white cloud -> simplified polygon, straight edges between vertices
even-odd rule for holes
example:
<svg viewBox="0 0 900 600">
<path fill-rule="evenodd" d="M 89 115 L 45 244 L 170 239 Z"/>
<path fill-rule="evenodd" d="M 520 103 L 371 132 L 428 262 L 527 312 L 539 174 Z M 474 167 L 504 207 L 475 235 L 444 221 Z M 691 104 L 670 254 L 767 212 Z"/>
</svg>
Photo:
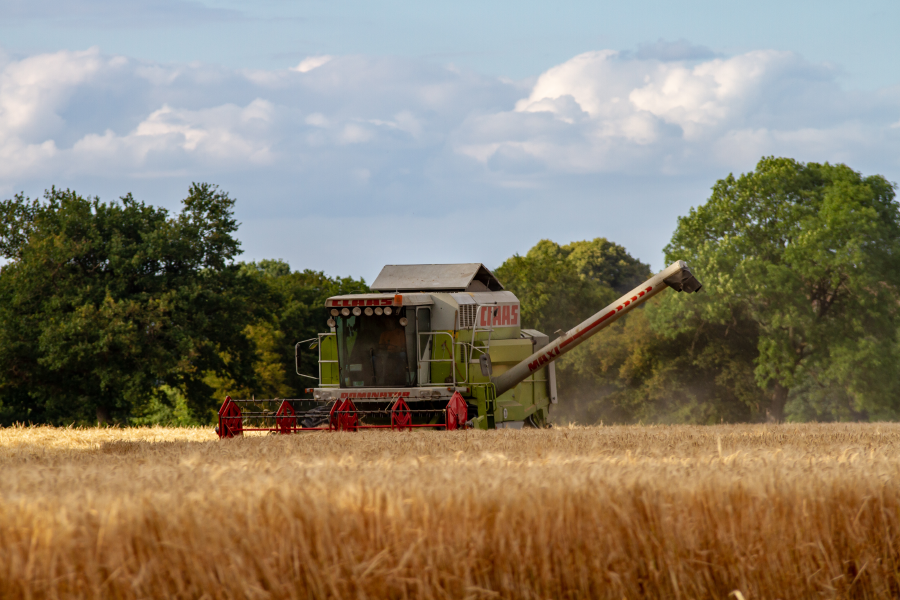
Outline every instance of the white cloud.
<svg viewBox="0 0 900 600">
<path fill-rule="evenodd" d="M 869 94 L 844 92 L 831 68 L 809 63 L 791 52 L 757 51 L 727 58 L 709 56 L 688 47 L 656 47 L 666 60 L 605 50 L 578 55 L 524 84 L 403 59 L 341 56 L 300 69 L 234 70 L 202 64 L 159 64 L 105 55 L 96 49 L 35 55 L 17 60 L 0 54 L 0 194 L 24 190 L 32 196 L 53 184 L 108 198 L 132 191 L 155 203 L 196 181 L 214 181 L 238 196 L 241 220 L 282 219 L 307 223 L 336 218 L 362 240 L 374 217 L 395 216 L 415 231 L 428 231 L 452 209 L 453 223 L 484 224 L 487 214 L 517 224 L 493 235 L 486 246 L 479 227 L 459 228 L 459 244 L 498 253 L 498 260 L 544 237 L 608 235 L 651 262 L 674 228 L 674 217 L 703 200 L 711 184 L 730 170 L 749 171 L 763 154 L 787 155 L 806 161 L 842 161 L 861 171 L 900 179 L 900 87 Z M 248 249 L 294 247 L 261 234 L 247 241 Z M 321 258 L 306 247 L 298 265 L 325 268 Z M 274 250 L 255 250 L 250 258 L 273 256 Z M 317 238 L 326 245 L 332 231 Z"/>
<path fill-rule="evenodd" d="M 46 136 L 66 125 L 58 113 L 78 87 L 87 83 L 103 68 L 113 69 L 123 66 L 125 61 L 121 58 L 108 59 L 101 57 L 97 48 L 79 52 L 61 52 L 39 55 L 7 63 L 0 73 L 0 136 L 8 140 L 12 137 L 27 138 Z"/>
<path fill-rule="evenodd" d="M 776 86 L 782 77 L 818 75 L 818 70 L 802 63 L 792 52 L 758 51 L 727 59 L 715 59 L 690 68 L 681 64 L 656 66 L 649 75 L 649 82 L 629 93 L 629 99 L 635 110 L 647 112 L 667 122 L 681 127 L 687 140 L 700 136 L 707 130 L 742 117 L 752 118 L 761 96 Z"/>
<path fill-rule="evenodd" d="M 830 68 L 808 63 L 791 52 L 756 51 L 728 58 L 671 60 L 672 55 L 707 56 L 684 41 L 653 46 L 670 60 L 636 57 L 608 50 L 583 53 L 542 73 L 524 94 L 518 84 L 398 59 L 310 56 L 288 71 L 233 71 L 201 65 L 158 65 L 102 55 L 97 49 L 37 55 L 0 64 L 0 153 L 9 160 L 0 170 L 0 186 L 8 187 L 39 173 L 52 180 L 54 173 L 101 173 L 113 163 L 129 174 L 187 172 L 194 167 L 229 173 L 267 167 L 310 165 L 320 177 L 343 177 L 347 169 L 365 169 L 375 182 L 379 168 L 390 169 L 389 159 L 401 163 L 419 160 L 422 152 L 449 162 L 454 154 L 485 166 L 497 185 L 533 185 L 536 174 L 611 172 L 680 173 L 752 164 L 761 154 L 789 152 L 807 160 L 848 160 L 896 147 L 897 94 L 859 99 L 841 90 Z"/>
<path fill-rule="evenodd" d="M 333 57 L 329 55 L 320 55 L 316 56 L 310 56 L 301 61 L 293 70 L 303 73 L 305 73 L 322 66 L 331 61 Z"/>
<path fill-rule="evenodd" d="M 876 152 L 890 142 L 895 152 L 897 138 L 885 139 L 886 115 L 897 108 L 896 100 L 885 102 L 856 98 L 841 90 L 831 69 L 808 63 L 792 52 L 755 51 L 733 57 L 691 62 L 634 58 L 609 50 L 583 53 L 539 76 L 529 95 L 516 103 L 514 109 L 470 118 L 454 137 L 457 151 L 493 167 L 510 163 L 512 156 L 541 163 L 552 170 L 571 173 L 624 171 L 691 172 L 718 166 L 752 166 L 751 157 L 788 151 L 804 160 L 843 160 Z"/>
<path fill-rule="evenodd" d="M 307 116 L 304 123 L 317 127 L 327 127 L 329 123 L 328 119 L 322 113 L 313 113 Z"/>
<path fill-rule="evenodd" d="M 58 154 L 58 150 L 54 141 L 50 140 L 37 144 L 27 144 L 16 138 L 10 138 L 0 143 L 0 179 L 7 183 L 11 181 L 29 179 L 37 173 L 36 166 L 49 164 Z"/>
<path fill-rule="evenodd" d="M 0 190 L 18 189 L 36 177 L 51 183 L 62 176 L 171 177 L 202 169 L 212 177 L 219 173 L 251 172 L 261 167 L 294 168 L 307 162 L 320 178 L 345 161 L 333 154 L 326 158 L 317 153 L 324 146 L 339 154 L 345 148 L 382 141 L 402 152 L 405 146 L 420 147 L 427 116 L 445 120 L 441 127 L 450 126 L 473 107 L 486 86 L 502 94 L 509 86 L 412 63 L 351 57 L 333 60 L 330 72 L 323 75 L 311 67 L 325 64 L 332 57 L 312 57 L 297 71 L 229 71 L 201 65 L 158 65 L 102 55 L 96 48 L 84 51 L 43 54 L 0 64 L 0 158 Z M 378 161 L 384 161 L 384 151 L 375 153 Z M 334 161 L 330 167 L 319 164 L 324 160 Z M 306 153 L 315 151 L 318 155 L 309 160 Z M 465 98 L 471 90 L 475 100 Z M 369 168 L 357 165 L 360 173 Z"/>
<path fill-rule="evenodd" d="M 339 138 L 343 143 L 352 144 L 367 142 L 372 140 L 374 136 L 373 131 L 357 123 L 349 123 L 344 126 Z"/>
<path fill-rule="evenodd" d="M 125 163 L 130 168 L 151 162 L 151 155 L 173 155 L 202 162 L 213 162 L 224 167 L 238 165 L 245 161 L 252 165 L 267 164 L 272 158 L 267 133 L 273 119 L 274 108 L 270 102 L 257 98 L 245 107 L 226 105 L 198 110 L 174 109 L 166 105 L 153 112 L 132 131 L 120 137 L 108 129 L 103 135 L 89 134 L 76 142 L 71 151 L 82 163 L 103 165 L 105 169 L 116 163 Z"/>
</svg>

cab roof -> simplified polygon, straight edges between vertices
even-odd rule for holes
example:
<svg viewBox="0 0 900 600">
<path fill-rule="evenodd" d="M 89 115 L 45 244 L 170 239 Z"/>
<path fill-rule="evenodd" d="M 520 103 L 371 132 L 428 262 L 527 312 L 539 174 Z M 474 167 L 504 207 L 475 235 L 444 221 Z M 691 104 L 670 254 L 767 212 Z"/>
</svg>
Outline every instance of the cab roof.
<svg viewBox="0 0 900 600">
<path fill-rule="evenodd" d="M 462 292 L 502 291 L 504 288 L 497 278 L 481 263 L 463 263 L 456 264 L 386 265 L 370 287 L 376 291 L 382 292 L 427 291 Z"/>
</svg>

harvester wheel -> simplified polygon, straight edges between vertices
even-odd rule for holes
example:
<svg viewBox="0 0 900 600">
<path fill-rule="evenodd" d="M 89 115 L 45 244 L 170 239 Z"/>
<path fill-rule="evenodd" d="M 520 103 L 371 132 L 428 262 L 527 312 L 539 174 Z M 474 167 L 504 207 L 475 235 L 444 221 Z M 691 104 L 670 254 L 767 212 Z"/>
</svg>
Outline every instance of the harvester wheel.
<svg viewBox="0 0 900 600">
<path fill-rule="evenodd" d="M 526 417 L 525 422 L 526 426 L 533 428 L 548 428 L 552 427 L 552 424 L 548 422 L 545 418 L 543 411 L 538 411 Z"/>
<path fill-rule="evenodd" d="M 303 428 L 312 428 L 327 425 L 331 409 L 334 404 L 333 401 L 326 404 L 318 406 L 306 412 L 301 424 Z"/>
</svg>

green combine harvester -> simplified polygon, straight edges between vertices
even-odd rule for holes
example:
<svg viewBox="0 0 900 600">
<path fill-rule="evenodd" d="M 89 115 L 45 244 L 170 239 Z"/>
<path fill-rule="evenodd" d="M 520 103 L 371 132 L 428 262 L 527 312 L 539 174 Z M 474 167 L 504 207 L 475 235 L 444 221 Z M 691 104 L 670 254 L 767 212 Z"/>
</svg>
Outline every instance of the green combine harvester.
<svg viewBox="0 0 900 600">
<path fill-rule="evenodd" d="M 667 287 L 690 293 L 702 288 L 684 261 L 678 261 L 553 341 L 544 333 L 522 327 L 520 302 L 480 263 L 433 265 L 386 265 L 371 286 L 375 293 L 334 296 L 326 301 L 329 331 L 296 345 L 297 366 L 302 352 L 318 351 L 319 375 L 297 374 L 318 381 L 318 386 L 307 389 L 313 399 L 238 400 L 227 397 L 219 411 L 218 437 L 233 437 L 249 430 L 288 433 L 329 430 L 436 428 L 446 430 L 466 428 L 491 429 L 549 426 L 551 406 L 557 404 L 555 360 Z"/>
</svg>

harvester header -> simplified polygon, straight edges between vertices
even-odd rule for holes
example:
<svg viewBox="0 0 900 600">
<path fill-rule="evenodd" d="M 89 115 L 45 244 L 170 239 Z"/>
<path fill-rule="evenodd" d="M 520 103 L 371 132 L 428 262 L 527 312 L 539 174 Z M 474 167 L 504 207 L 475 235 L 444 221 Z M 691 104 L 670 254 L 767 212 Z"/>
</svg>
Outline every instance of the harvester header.
<svg viewBox="0 0 900 600">
<path fill-rule="evenodd" d="M 355 430 L 365 428 L 503 428 L 540 427 L 549 425 L 550 406 L 557 403 L 555 360 L 667 287 L 692 294 L 702 287 L 684 261 L 678 261 L 551 342 L 547 334 L 522 328 L 520 303 L 482 263 L 442 265 L 387 265 L 371 286 L 375 293 L 334 296 L 325 301 L 329 331 L 295 345 L 299 376 L 317 380 L 310 399 L 278 400 L 233 400 L 228 397 L 222 406 L 217 431 L 220 437 L 231 437 L 246 431 L 274 431 L 284 433 L 329 429 Z M 299 373 L 301 353 L 318 348 L 318 375 Z"/>
</svg>

